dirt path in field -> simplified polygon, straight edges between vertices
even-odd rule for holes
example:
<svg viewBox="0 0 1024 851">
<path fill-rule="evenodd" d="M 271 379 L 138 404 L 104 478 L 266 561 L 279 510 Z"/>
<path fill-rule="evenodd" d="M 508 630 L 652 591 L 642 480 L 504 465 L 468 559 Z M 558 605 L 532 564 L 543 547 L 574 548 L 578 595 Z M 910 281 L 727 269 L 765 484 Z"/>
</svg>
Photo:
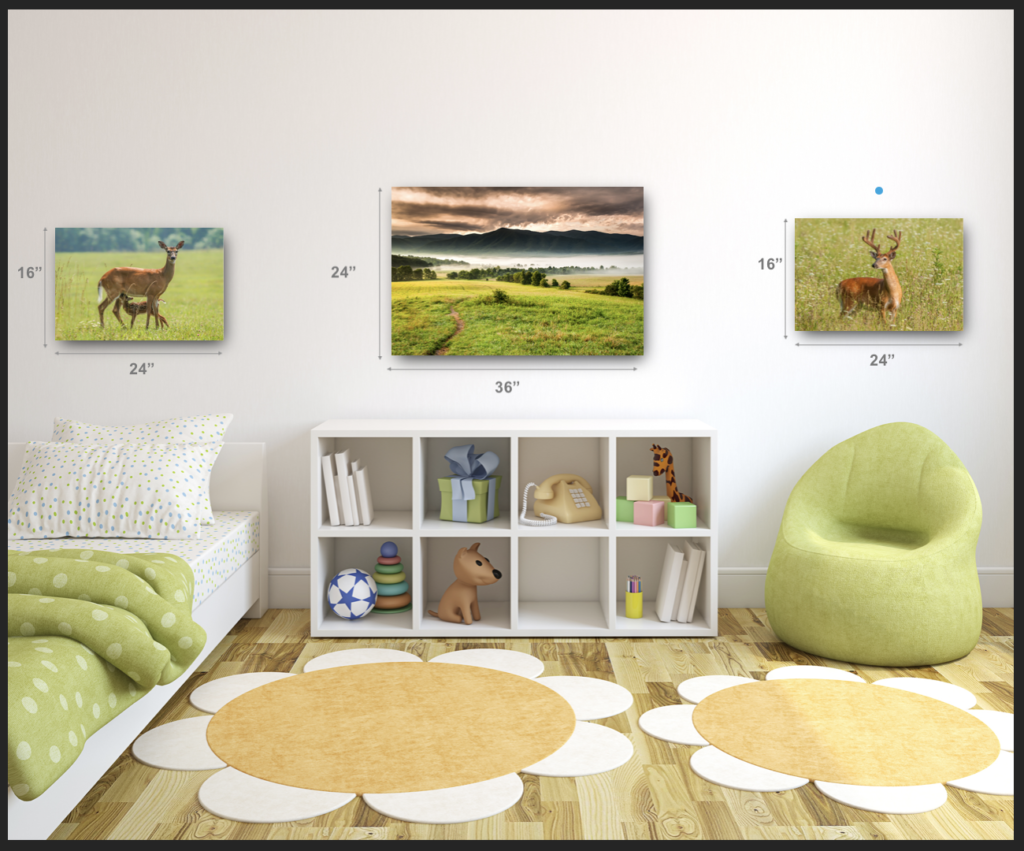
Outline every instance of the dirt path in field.
<svg viewBox="0 0 1024 851">
<path fill-rule="evenodd" d="M 465 323 L 460 317 L 458 313 L 453 307 L 450 312 L 450 315 L 455 319 L 456 331 L 444 342 L 448 343 L 463 331 Z M 432 355 L 447 355 L 449 350 L 447 345 L 436 350 Z"/>
</svg>

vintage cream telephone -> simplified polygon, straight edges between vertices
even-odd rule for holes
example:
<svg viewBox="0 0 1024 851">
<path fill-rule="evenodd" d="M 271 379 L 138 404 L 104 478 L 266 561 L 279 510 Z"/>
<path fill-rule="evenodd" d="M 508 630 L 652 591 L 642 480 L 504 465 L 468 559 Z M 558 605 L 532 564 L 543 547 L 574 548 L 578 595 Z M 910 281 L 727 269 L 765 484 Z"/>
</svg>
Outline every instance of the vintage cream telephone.
<svg viewBox="0 0 1024 851">
<path fill-rule="evenodd" d="M 559 474 L 548 478 L 539 486 L 532 482 L 525 487 L 523 498 L 523 510 L 519 519 L 521 524 L 533 526 L 550 526 L 558 522 L 571 523 L 602 519 L 602 509 L 595 498 L 588 482 L 580 476 L 571 474 Z M 530 487 L 538 487 L 535 495 L 534 512 L 541 520 L 526 519 L 527 497 Z"/>
</svg>

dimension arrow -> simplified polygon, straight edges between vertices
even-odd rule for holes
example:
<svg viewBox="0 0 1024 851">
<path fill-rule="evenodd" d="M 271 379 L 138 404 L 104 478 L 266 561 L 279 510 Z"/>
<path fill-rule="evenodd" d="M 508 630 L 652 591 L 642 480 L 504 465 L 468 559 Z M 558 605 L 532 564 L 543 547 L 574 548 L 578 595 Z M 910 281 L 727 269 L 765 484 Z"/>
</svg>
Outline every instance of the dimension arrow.
<svg viewBox="0 0 1024 851">
<path fill-rule="evenodd" d="M 124 356 L 131 355 L 154 356 L 199 355 L 221 355 L 223 352 L 159 352 L 147 351 L 89 352 L 67 352 L 56 351 L 55 355 L 82 356 Z"/>
<path fill-rule="evenodd" d="M 895 346 L 906 347 L 960 347 L 963 343 L 891 343 L 887 342 L 865 343 L 804 343 L 796 342 L 795 346 L 814 347 L 865 347 L 886 348 Z"/>
<path fill-rule="evenodd" d="M 787 287 L 788 276 L 787 271 L 787 258 L 788 226 L 787 228 L 788 219 L 784 220 L 783 265 L 783 284 L 784 306 L 784 339 L 788 339 L 788 327 L 787 306 L 788 302 Z"/>
<path fill-rule="evenodd" d="M 381 265 L 382 237 L 382 211 L 381 206 L 382 190 L 380 187 L 378 190 L 378 359 L 382 359 L 382 310 L 381 306 L 382 292 L 382 269 Z"/>
<path fill-rule="evenodd" d="M 47 319 L 46 312 L 46 275 L 45 270 L 46 248 L 46 240 L 47 228 L 43 228 L 43 259 L 42 263 L 43 267 L 43 293 L 44 299 L 43 322 L 43 344 L 44 348 L 47 347 L 46 336 L 46 323 Z"/>
<path fill-rule="evenodd" d="M 637 371 L 636 367 L 631 368 L 627 367 L 619 368 L 602 368 L 598 367 L 590 368 L 585 367 L 573 368 L 559 368 L 555 367 L 547 368 L 491 368 L 487 367 L 465 368 L 395 368 L 389 367 L 387 371 L 484 371 L 493 372 L 516 371 Z"/>
</svg>

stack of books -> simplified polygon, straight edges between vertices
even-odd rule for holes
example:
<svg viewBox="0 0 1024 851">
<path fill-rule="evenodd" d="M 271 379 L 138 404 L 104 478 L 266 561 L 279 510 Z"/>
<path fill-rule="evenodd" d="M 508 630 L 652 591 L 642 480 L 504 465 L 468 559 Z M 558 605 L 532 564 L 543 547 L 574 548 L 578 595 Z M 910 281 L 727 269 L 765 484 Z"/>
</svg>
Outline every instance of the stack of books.
<svg viewBox="0 0 1024 851">
<path fill-rule="evenodd" d="M 330 524 L 351 526 L 372 524 L 374 513 L 367 470 L 359 460 L 349 461 L 349 450 L 338 453 L 329 454 L 322 457 L 322 466 Z"/>
<path fill-rule="evenodd" d="M 699 543 L 683 540 L 678 548 L 670 543 L 667 547 L 656 602 L 655 611 L 660 621 L 667 622 L 674 620 L 684 623 L 692 622 L 695 611 L 698 590 L 706 556 L 704 549 Z"/>
</svg>

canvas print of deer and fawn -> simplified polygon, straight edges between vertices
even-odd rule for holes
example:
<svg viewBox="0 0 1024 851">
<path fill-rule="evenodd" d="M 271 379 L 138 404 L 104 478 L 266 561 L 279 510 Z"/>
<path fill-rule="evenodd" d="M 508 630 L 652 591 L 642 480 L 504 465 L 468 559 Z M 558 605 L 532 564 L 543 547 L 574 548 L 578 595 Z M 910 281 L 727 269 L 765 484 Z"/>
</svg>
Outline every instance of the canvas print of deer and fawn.
<svg viewBox="0 0 1024 851">
<path fill-rule="evenodd" d="M 70 341 L 112 340 L 213 341 L 224 340 L 224 265 L 223 228 L 55 228 L 55 339 Z"/>
<path fill-rule="evenodd" d="M 963 219 L 797 219 L 795 227 L 795 331 L 959 331 L 963 330 L 964 298 Z"/>
<path fill-rule="evenodd" d="M 644 188 L 581 188 L 401 187 L 392 189 L 391 283 L 393 356 L 636 356 L 644 353 Z"/>
</svg>

